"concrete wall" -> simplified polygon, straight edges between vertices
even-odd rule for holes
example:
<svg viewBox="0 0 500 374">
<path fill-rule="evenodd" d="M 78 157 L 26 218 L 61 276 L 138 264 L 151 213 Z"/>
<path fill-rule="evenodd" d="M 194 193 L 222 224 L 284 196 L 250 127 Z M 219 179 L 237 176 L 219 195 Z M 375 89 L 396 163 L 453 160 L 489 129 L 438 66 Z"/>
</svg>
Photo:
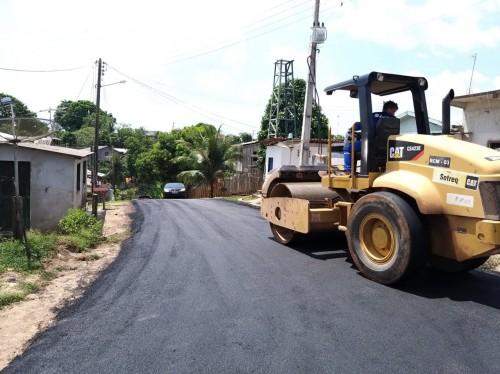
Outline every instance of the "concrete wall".
<svg viewBox="0 0 500 374">
<path fill-rule="evenodd" d="M 278 145 L 271 145 L 266 148 L 266 159 L 265 172 L 269 173 L 269 158 L 273 157 L 273 170 L 283 165 L 299 165 L 299 153 L 300 143 L 297 143 L 286 145 L 283 142 Z M 311 165 L 327 165 L 327 144 L 316 144 L 314 143 L 310 145 L 310 151 L 311 155 L 308 164 Z M 332 157 L 332 165 L 339 165 L 343 164 L 343 154 L 338 152 L 333 152 Z M 318 155 L 323 155 L 326 157 L 321 157 Z"/>
<path fill-rule="evenodd" d="M 54 229 L 59 221 L 70 208 L 81 207 L 85 197 L 86 191 L 86 178 L 84 178 L 84 170 L 81 171 L 80 185 L 80 191 L 77 191 L 76 185 L 77 173 L 77 165 L 83 164 L 84 159 L 80 160 L 70 156 L 66 156 L 51 152 L 29 149 L 18 148 L 18 161 L 26 161 L 31 163 L 31 194 L 30 198 L 31 224 L 32 229 L 47 230 Z M 11 146 L 0 144 L 0 160 L 5 161 L 13 161 L 13 152 Z"/>
<path fill-rule="evenodd" d="M 464 133 L 471 133 L 470 135 L 466 135 L 465 139 L 484 146 L 488 146 L 488 141 L 500 142 L 500 101 L 496 100 L 495 101 L 491 100 L 488 102 L 487 100 L 468 104 L 464 111 L 465 120 L 464 127 Z"/>
</svg>

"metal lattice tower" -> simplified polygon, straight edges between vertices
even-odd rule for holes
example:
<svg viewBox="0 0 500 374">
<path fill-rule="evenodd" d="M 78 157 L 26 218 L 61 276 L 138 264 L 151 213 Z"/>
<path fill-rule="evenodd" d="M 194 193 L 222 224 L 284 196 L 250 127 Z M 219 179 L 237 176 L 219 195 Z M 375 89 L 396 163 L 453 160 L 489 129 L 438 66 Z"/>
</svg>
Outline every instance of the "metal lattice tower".
<svg viewBox="0 0 500 374">
<path fill-rule="evenodd" d="M 293 60 L 277 60 L 275 63 L 273 87 L 269 118 L 268 134 L 268 138 L 280 136 L 286 136 L 292 132 L 294 139 L 297 135 L 297 116 L 293 80 L 294 82 L 293 69 Z"/>
</svg>

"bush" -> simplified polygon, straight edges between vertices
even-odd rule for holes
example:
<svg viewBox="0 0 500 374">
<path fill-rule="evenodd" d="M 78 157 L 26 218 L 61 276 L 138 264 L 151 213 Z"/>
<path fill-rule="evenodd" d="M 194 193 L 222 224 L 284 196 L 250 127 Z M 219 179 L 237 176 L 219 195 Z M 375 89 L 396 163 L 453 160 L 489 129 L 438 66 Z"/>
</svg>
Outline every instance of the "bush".
<svg viewBox="0 0 500 374">
<path fill-rule="evenodd" d="M 138 197 L 145 197 L 154 199 L 158 199 L 162 198 L 163 188 L 162 184 L 158 183 L 154 183 L 156 184 L 140 184 L 138 187 Z"/>
<path fill-rule="evenodd" d="M 67 213 L 59 222 L 58 227 L 59 231 L 63 234 L 74 234 L 79 233 L 83 229 L 89 229 L 98 225 L 99 221 L 96 217 L 89 215 L 84 211 L 80 209 L 70 209 Z"/>
<path fill-rule="evenodd" d="M 54 250 L 57 243 L 57 235 L 48 233 L 46 234 L 36 231 L 29 231 L 27 234 L 28 243 L 32 252 L 35 257 L 42 258 L 47 257 Z"/>
<path fill-rule="evenodd" d="M 70 209 L 66 215 L 60 220 L 58 228 L 61 233 L 66 235 L 60 239 L 65 244 L 71 249 L 81 251 L 94 246 L 102 240 L 102 222 L 93 216 L 88 215 L 85 211 L 78 209 Z"/>
<path fill-rule="evenodd" d="M 131 200 L 135 198 L 137 198 L 138 190 L 138 189 L 134 187 L 135 188 L 129 188 L 124 190 L 116 189 L 114 192 L 115 200 Z"/>
</svg>

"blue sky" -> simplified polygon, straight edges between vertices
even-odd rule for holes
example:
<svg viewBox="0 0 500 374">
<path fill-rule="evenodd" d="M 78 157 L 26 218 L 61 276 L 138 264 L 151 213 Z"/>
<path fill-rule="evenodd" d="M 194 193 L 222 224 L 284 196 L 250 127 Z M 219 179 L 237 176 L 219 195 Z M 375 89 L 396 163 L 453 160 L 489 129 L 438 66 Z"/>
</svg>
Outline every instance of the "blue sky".
<svg viewBox="0 0 500 374">
<path fill-rule="evenodd" d="M 159 130 L 166 130 L 202 121 L 222 125 L 225 132 L 256 131 L 271 89 L 274 61 L 281 58 L 295 60 L 295 77 L 305 79 L 313 0 L 273 0 L 151 1 L 107 1 L 89 0 L 79 3 L 60 0 L 5 0 L 0 3 L 0 19 L 2 23 L 0 67 L 23 69 L 49 69 L 80 67 L 76 71 L 56 73 L 19 73 L 0 70 L 0 91 L 7 92 L 21 99 L 34 111 L 57 106 L 62 99 L 95 99 L 93 61 L 101 56 L 109 65 L 103 83 L 112 83 L 125 78 L 118 71 L 127 75 L 127 83 L 104 88 L 102 98 L 103 108 L 113 113 L 119 122 Z M 430 116 L 440 118 L 440 101 L 450 87 L 458 95 L 467 93 L 474 53 L 478 54 L 472 92 L 500 88 L 500 24 L 500 1 L 444 0 L 411 1 L 397 0 L 343 0 L 322 0 L 320 17 L 330 33 L 318 57 L 318 88 L 320 92 L 326 85 L 375 70 L 405 74 L 423 75 L 429 79 L 428 104 Z M 358 115 L 353 100 L 346 97 L 327 97 L 321 93 L 321 103 L 336 132 L 343 132 Z M 400 112 L 410 108 L 404 98 L 400 103 Z M 452 119 L 457 124 L 461 119 L 461 113 L 454 111 Z M 99 18 L 93 16 L 100 5 Z"/>
</svg>

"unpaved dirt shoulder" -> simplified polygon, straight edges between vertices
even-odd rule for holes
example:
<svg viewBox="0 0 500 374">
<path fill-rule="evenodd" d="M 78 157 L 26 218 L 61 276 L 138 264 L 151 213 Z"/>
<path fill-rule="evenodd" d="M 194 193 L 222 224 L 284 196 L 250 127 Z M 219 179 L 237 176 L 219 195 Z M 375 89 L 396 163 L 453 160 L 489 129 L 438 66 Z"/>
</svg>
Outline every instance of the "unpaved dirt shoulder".
<svg viewBox="0 0 500 374">
<path fill-rule="evenodd" d="M 64 305 L 80 296 L 88 285 L 115 259 L 120 250 L 121 240 L 126 238 L 130 230 L 131 218 L 134 209 L 131 203 L 113 204 L 106 212 L 106 217 L 104 225 L 104 237 L 113 238 L 113 242 L 105 242 L 94 249 L 84 253 L 74 253 L 64 250 L 60 251 L 47 265 L 46 270 L 53 273 L 57 276 L 38 293 L 30 295 L 23 301 L 0 310 L 0 370 L 7 366 L 12 359 L 23 352 L 34 336 L 48 327 L 54 322 L 58 312 Z"/>
</svg>

